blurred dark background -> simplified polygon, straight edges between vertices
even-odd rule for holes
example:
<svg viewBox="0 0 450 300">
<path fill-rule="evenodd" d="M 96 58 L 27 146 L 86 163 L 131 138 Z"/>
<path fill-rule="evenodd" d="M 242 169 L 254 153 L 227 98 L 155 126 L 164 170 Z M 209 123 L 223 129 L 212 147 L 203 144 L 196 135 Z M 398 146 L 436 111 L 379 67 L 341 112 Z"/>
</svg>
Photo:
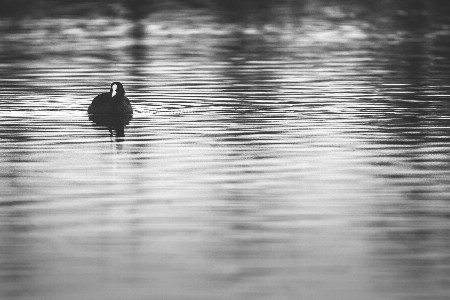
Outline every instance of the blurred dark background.
<svg viewBox="0 0 450 300">
<path fill-rule="evenodd" d="M 395 16 L 416 16 L 414 17 L 425 16 L 433 18 L 447 17 L 450 11 L 450 2 L 443 0 L 382 0 L 378 1 L 350 0 L 249 0 L 245 1 L 233 0 L 169 0 L 165 1 L 141 0 L 122 1 L 118 0 L 105 1 L 95 0 L 87 1 L 65 0 L 2 0 L 1 5 L 0 16 L 4 18 L 17 19 L 30 17 L 37 18 L 41 17 L 82 16 L 92 16 L 127 17 L 133 19 L 145 18 L 156 12 L 163 10 L 178 9 L 186 8 L 190 9 L 203 10 L 207 13 L 222 16 L 227 22 L 260 22 L 269 21 L 271 15 L 276 14 L 280 6 L 287 6 L 292 14 L 306 9 L 306 13 L 311 12 L 317 7 L 332 6 L 341 6 L 347 9 L 346 13 L 353 15 L 384 18 Z"/>
</svg>

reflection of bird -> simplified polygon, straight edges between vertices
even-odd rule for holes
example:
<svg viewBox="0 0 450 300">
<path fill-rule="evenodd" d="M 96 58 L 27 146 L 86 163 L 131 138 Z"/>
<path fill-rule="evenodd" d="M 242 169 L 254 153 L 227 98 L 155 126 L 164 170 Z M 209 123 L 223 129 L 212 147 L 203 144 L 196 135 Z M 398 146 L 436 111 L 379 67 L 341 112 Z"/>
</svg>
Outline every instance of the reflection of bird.
<svg viewBox="0 0 450 300">
<path fill-rule="evenodd" d="M 119 82 L 114 82 L 111 84 L 110 93 L 103 93 L 95 97 L 90 105 L 88 109 L 88 114 L 133 114 L 133 110 L 130 102 L 128 98 L 124 96 L 125 92 L 123 85 Z"/>
<path fill-rule="evenodd" d="M 132 118 L 131 114 L 112 115 L 110 114 L 89 114 L 89 119 L 97 125 L 102 127 L 106 127 L 109 131 L 111 136 L 113 136 L 113 129 L 116 133 L 116 136 L 121 137 L 125 137 L 125 126 L 128 125 Z M 102 128 L 97 128 L 100 129 Z"/>
</svg>

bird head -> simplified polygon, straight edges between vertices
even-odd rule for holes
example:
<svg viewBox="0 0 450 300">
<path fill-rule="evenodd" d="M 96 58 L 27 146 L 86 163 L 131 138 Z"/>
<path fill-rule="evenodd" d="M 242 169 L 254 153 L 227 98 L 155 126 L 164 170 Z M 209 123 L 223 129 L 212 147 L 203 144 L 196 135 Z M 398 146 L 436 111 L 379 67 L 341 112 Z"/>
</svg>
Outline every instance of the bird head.
<svg viewBox="0 0 450 300">
<path fill-rule="evenodd" d="M 119 82 L 113 82 L 111 85 L 110 90 L 112 99 L 113 98 L 118 97 L 122 98 L 125 94 L 125 91 L 123 85 Z"/>
</svg>

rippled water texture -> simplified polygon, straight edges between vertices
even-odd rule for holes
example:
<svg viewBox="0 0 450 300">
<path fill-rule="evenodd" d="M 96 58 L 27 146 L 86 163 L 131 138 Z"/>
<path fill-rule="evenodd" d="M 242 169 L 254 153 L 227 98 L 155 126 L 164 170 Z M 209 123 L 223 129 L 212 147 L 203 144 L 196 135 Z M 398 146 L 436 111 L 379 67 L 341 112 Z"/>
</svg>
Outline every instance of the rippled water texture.
<svg viewBox="0 0 450 300">
<path fill-rule="evenodd" d="M 169 1 L 164 4 L 143 2 L 23 1 L 8 2 L 10 14 L 0 13 L 0 298 L 5 300 L 116 299 L 303 299 L 308 300 L 449 299 L 450 288 L 450 10 L 447 1 L 248 1 Z M 89 118 L 86 111 L 94 95 L 107 91 L 112 81 L 122 81 L 134 108 L 135 116 L 107 125 L 109 121 Z"/>
</svg>

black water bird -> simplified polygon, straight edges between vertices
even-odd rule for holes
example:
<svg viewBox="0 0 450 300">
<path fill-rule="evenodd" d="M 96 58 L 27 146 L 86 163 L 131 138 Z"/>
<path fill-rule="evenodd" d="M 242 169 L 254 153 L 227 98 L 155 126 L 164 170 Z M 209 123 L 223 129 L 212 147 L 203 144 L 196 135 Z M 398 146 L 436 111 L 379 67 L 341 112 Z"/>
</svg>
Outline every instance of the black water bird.
<svg viewBox="0 0 450 300">
<path fill-rule="evenodd" d="M 129 115 L 133 114 L 133 110 L 129 99 L 125 95 L 125 90 L 123 86 L 120 82 L 113 82 L 110 88 L 110 92 L 100 94 L 93 99 L 92 102 L 88 108 L 88 114 L 103 115 Z"/>
</svg>

